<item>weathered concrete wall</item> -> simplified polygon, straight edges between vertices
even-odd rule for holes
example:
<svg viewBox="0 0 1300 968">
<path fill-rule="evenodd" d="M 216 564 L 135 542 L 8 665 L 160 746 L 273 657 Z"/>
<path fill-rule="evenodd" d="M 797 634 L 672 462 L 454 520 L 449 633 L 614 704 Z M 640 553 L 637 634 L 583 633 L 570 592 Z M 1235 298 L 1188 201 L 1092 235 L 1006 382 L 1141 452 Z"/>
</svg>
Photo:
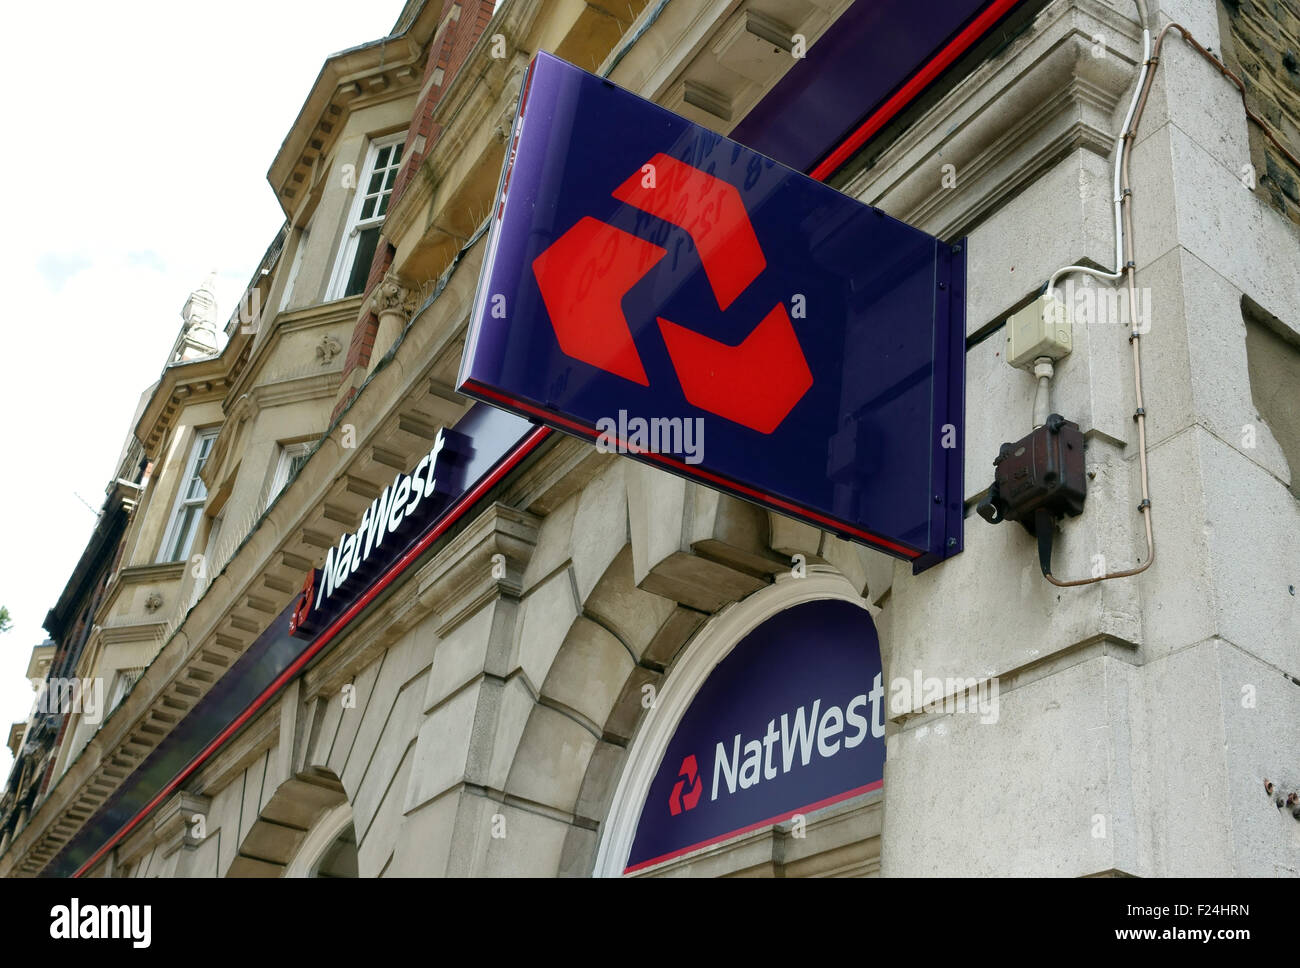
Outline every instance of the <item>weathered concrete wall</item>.
<svg viewBox="0 0 1300 968">
<path fill-rule="evenodd" d="M 968 715 L 899 717 L 889 743 L 883 873 L 888 874 L 984 873 L 1295 874 L 1300 868 L 1296 823 L 1263 793 L 1264 777 L 1297 783 L 1291 748 L 1300 723 L 1300 609 L 1291 590 L 1300 551 L 1300 519 L 1283 450 L 1254 402 L 1242 297 L 1259 302 L 1289 335 L 1300 327 L 1300 257 L 1300 232 L 1238 178 L 1250 155 L 1248 125 L 1234 87 L 1174 35 L 1167 41 L 1132 158 L 1138 286 L 1150 294 L 1153 329 L 1142 342 L 1157 558 L 1142 577 L 1075 589 L 1055 589 L 1039 577 L 1032 539 L 1018 529 L 968 518 L 966 554 L 916 580 L 899 570 L 888 605 L 889 675 L 999 675 L 1001 719 L 989 726 Z M 1057 370 L 1054 406 L 1088 433 L 1089 498 L 1085 513 L 1060 528 L 1054 565 L 1060 577 L 1087 577 L 1100 554 L 1110 570 L 1137 562 L 1142 552 L 1132 386 L 1125 326 L 1077 326 L 1075 351 Z M 973 331 L 997 327 L 1017 293 L 1000 279 L 1028 268 L 1025 290 L 1041 284 L 1050 268 L 1088 257 L 1110 266 L 1108 158 L 1087 146 L 1053 165 L 1019 197 L 971 228 Z M 1033 381 L 1001 362 L 999 331 L 968 353 L 968 502 L 986 485 L 997 443 L 1024 434 Z M 1121 124 L 1141 48 L 1132 26 L 1118 30 L 1100 4 L 1079 3 L 1073 15 L 1081 38 L 1103 38 L 1106 58 L 1124 61 L 1129 75 L 1109 91 L 1111 132 Z M 988 73 L 1023 70 L 1022 86 L 1054 62 L 1026 56 L 1062 33 L 1064 5 L 1053 4 Z M 1174 4 L 1160 14 L 1186 23 L 1205 46 L 1220 49 L 1212 3 Z M 1085 72 L 1100 80 L 1096 66 L 1079 57 L 1063 71 L 1058 87 Z M 927 159 L 901 149 L 895 168 L 926 171 Z M 1075 242 L 1079 224 L 1100 227 L 1091 244 Z M 989 110 L 1014 115 L 1014 103 L 1002 94 Z M 978 293 L 989 286 L 1005 294 L 996 301 Z"/>
</svg>

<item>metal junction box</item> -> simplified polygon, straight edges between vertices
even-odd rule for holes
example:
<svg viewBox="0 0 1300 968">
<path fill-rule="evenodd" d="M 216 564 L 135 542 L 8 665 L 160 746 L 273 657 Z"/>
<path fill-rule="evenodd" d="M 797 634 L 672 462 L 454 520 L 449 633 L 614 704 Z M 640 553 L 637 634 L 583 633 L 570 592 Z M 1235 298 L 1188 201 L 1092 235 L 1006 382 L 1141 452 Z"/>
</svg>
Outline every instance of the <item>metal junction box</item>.
<svg viewBox="0 0 1300 968">
<path fill-rule="evenodd" d="M 1018 521 L 1035 534 L 1035 514 L 1043 508 L 1055 516 L 1076 516 L 1082 512 L 1086 495 L 1086 480 L 1083 436 L 1077 424 L 1052 413 L 1046 424 L 1015 443 L 1004 443 L 994 461 L 995 479 L 988 497 L 976 510 L 992 524 L 1004 520 Z"/>
</svg>

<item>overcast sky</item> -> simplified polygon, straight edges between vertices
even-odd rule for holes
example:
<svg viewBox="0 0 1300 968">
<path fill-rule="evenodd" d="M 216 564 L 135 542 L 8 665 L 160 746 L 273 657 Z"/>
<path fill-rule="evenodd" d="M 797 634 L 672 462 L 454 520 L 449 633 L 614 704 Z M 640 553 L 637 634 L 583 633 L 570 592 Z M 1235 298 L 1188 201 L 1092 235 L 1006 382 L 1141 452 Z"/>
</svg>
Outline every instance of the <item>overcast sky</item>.
<svg viewBox="0 0 1300 968">
<path fill-rule="evenodd" d="M 218 320 L 224 324 L 284 217 L 264 176 L 327 55 L 386 35 L 402 9 L 402 0 L 223 0 L 219 3 L 77 0 L 57 5 L 5 3 L 0 9 L 6 96 L 0 174 L 10 193 L 0 245 L 0 284 L 8 307 L 0 326 L 0 407 L 6 445 L 0 455 L 0 602 L 12 613 L 14 628 L 0 637 L 0 731 L 27 717 L 34 695 L 24 675 L 32 647 L 46 638 L 42 627 L 93 530 L 105 492 L 141 392 L 158 377 L 179 327 L 182 303 L 210 271 L 217 272 Z M 0 777 L 7 777 L 12 757 L 0 746 Z"/>
</svg>

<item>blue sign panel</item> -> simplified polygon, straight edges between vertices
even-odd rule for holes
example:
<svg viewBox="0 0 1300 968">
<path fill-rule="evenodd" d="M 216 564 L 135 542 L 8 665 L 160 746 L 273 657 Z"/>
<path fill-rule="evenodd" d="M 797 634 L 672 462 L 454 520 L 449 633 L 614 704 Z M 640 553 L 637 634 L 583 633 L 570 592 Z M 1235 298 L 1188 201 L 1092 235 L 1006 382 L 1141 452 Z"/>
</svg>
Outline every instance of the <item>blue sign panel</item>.
<svg viewBox="0 0 1300 968">
<path fill-rule="evenodd" d="M 730 133 L 736 140 L 802 171 L 833 170 L 839 164 L 817 165 L 833 150 L 841 161 L 857 150 L 995 27 L 1009 12 L 1024 4 L 1024 0 L 928 0 L 923 4 L 910 0 L 857 0 L 833 22 L 806 57 L 800 59 Z"/>
<path fill-rule="evenodd" d="M 961 245 L 949 245 L 550 55 L 539 53 L 529 69 L 504 171 L 460 376 L 461 391 L 590 440 L 912 561 L 918 570 L 960 550 L 965 261 Z"/>
<path fill-rule="evenodd" d="M 461 497 L 530 432 L 538 429 L 534 424 L 495 408 L 476 404 L 450 428 L 441 428 L 428 451 L 408 473 L 398 472 L 366 510 L 356 531 L 342 534 L 336 547 L 329 549 L 322 566 L 308 576 L 289 630 L 299 638 L 313 638 L 372 589 L 378 576 L 425 541 L 432 524 L 440 520 L 454 499 Z"/>
<path fill-rule="evenodd" d="M 881 787 L 885 754 L 884 699 L 878 638 L 869 612 L 849 602 L 827 600 L 796 605 L 765 622 L 740 641 L 709 676 L 678 725 L 649 787 L 625 870 L 633 872 L 752 829 L 760 828 Z"/>
</svg>

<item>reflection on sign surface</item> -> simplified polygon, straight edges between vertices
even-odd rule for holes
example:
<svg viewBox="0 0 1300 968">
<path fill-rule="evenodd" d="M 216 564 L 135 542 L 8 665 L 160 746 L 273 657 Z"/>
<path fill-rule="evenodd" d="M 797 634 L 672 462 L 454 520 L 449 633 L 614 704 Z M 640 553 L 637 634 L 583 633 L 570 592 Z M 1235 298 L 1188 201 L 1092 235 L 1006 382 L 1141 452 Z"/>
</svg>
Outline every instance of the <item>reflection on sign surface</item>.
<svg viewBox="0 0 1300 968">
<path fill-rule="evenodd" d="M 595 441 L 609 425 L 699 420 L 704 432 L 696 455 L 621 440 L 615 449 L 925 566 L 960 551 L 964 256 L 962 251 L 549 55 L 538 54 L 530 70 L 514 131 L 460 375 L 463 392 Z"/>
</svg>

